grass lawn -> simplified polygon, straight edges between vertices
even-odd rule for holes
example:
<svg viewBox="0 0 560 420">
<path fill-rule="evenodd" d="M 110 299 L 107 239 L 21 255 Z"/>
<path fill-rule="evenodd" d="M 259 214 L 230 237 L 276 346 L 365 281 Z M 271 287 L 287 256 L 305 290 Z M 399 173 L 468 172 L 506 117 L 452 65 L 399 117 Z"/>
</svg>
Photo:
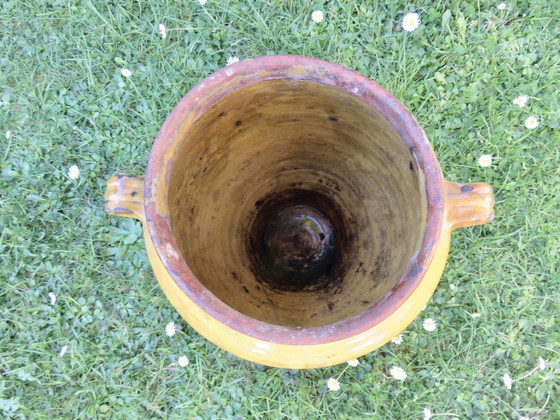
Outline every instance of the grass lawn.
<svg viewBox="0 0 560 420">
<path fill-rule="evenodd" d="M 559 112 L 560 26 L 558 0 L 513 1 L 501 9 L 495 1 L 400 1 L 208 0 L 204 6 L 195 0 L 1 0 L 0 15 L 0 418 L 61 419 L 95 418 L 298 419 L 332 418 L 423 419 L 425 407 L 441 418 L 482 419 L 560 419 L 559 291 L 560 287 L 560 116 Z M 170 110 L 197 82 L 226 64 L 229 57 L 247 58 L 269 54 L 296 54 L 322 58 L 355 69 L 393 92 L 415 115 L 433 145 L 447 179 L 462 182 L 489 182 L 496 192 L 496 220 L 490 224 L 455 231 L 445 274 L 426 310 L 403 333 L 402 345 L 391 343 L 359 359 L 359 365 L 295 371 L 258 366 L 229 354 L 202 338 L 178 316 L 157 285 L 146 256 L 139 221 L 106 216 L 102 201 L 107 177 L 117 174 L 143 174 L 153 139 Z M 402 20 L 407 12 L 418 12 L 422 24 L 412 32 L 403 31 Z M 404 368 L 408 378 L 399 382 L 389 375 L 392 366 Z M 165 325 L 173 320 L 180 329 L 174 337 L 165 336 Z M 421 327 L 424 318 L 436 319 L 437 329 L 431 333 Z M 483 155 L 493 156 L 492 166 L 480 167 L 477 160 Z M 340 391 L 327 389 L 328 378 L 339 378 Z M 311 19 L 313 10 L 322 10 L 325 18 L 318 24 Z M 524 108 L 512 102 L 520 94 L 529 97 Z M 529 116 L 539 119 L 537 128 L 524 127 Z M 81 171 L 75 180 L 67 175 L 73 164 Z M 191 360 L 185 368 L 177 364 L 181 355 Z M 504 385 L 504 374 L 514 379 L 510 390 Z M 159 23 L 169 29 L 164 40 L 159 32 Z"/>
</svg>

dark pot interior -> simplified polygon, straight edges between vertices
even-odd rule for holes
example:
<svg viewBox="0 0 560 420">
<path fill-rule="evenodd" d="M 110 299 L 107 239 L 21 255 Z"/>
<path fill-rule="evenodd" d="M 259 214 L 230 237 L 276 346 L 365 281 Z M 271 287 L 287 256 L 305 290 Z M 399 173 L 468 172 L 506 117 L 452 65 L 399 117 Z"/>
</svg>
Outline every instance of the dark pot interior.
<svg viewBox="0 0 560 420">
<path fill-rule="evenodd" d="M 424 180 L 415 160 L 391 125 L 361 100 L 346 92 L 317 82 L 278 79 L 255 83 L 233 91 L 208 108 L 182 136 L 174 155 L 168 194 L 171 228 L 184 260 L 201 283 L 224 303 L 247 316 L 271 324 L 294 327 L 316 327 L 344 321 L 369 309 L 389 293 L 401 278 L 421 243 L 426 225 L 426 198 Z"/>
</svg>

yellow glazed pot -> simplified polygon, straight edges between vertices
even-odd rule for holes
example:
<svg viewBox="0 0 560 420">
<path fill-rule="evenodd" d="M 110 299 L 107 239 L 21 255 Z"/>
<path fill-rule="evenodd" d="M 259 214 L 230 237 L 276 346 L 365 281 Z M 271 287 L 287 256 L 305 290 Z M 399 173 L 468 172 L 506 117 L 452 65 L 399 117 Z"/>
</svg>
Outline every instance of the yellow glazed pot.
<svg viewBox="0 0 560 420">
<path fill-rule="evenodd" d="M 461 184 L 444 180 L 432 147 L 415 119 L 399 101 L 376 83 L 345 67 L 313 58 L 293 56 L 268 56 L 247 60 L 221 69 L 195 86 L 170 113 L 154 142 L 145 177 L 116 176 L 109 179 L 105 196 L 107 213 L 140 219 L 151 265 L 167 298 L 191 326 L 213 343 L 238 356 L 257 363 L 284 368 L 313 368 L 337 364 L 363 355 L 383 345 L 409 325 L 430 299 L 445 267 L 452 229 L 490 222 L 493 218 L 493 189 L 485 183 Z"/>
</svg>

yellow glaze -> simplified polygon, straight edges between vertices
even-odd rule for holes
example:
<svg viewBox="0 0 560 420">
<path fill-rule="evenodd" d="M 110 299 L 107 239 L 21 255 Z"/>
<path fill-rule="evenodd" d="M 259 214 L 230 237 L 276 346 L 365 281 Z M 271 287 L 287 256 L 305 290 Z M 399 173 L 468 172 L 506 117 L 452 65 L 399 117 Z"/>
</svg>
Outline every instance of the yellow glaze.
<svg viewBox="0 0 560 420">
<path fill-rule="evenodd" d="M 144 221 L 144 205 L 143 198 L 144 178 L 136 176 L 112 176 L 107 182 L 107 188 L 104 196 L 105 202 L 105 211 L 109 214 L 116 216 L 135 218 Z"/>
<path fill-rule="evenodd" d="M 381 322 L 360 334 L 338 341 L 315 345 L 294 346 L 274 343 L 253 338 L 234 330 L 213 318 L 195 304 L 175 283 L 158 256 L 147 228 L 142 206 L 143 177 L 113 177 L 109 180 L 106 196 L 107 204 L 106 209 L 110 214 L 136 218 L 142 221 L 145 241 L 149 258 L 157 279 L 167 298 L 188 323 L 202 335 L 215 344 L 233 354 L 256 363 L 283 368 L 316 368 L 338 364 L 363 355 L 381 346 L 397 335 L 411 323 L 431 297 L 441 277 L 448 255 L 451 231 L 455 228 L 484 223 L 493 220 L 493 195 L 491 187 L 487 184 L 480 183 L 472 184 L 444 183 L 445 194 L 444 221 L 434 257 L 422 281 L 409 298 L 393 313 Z"/>
<path fill-rule="evenodd" d="M 446 203 L 445 207 L 446 213 L 446 220 L 452 229 L 460 227 L 467 227 L 487 223 L 493 220 L 494 216 L 493 208 L 494 202 L 493 189 L 488 183 L 477 183 L 463 184 L 447 181 L 444 184 Z"/>
</svg>

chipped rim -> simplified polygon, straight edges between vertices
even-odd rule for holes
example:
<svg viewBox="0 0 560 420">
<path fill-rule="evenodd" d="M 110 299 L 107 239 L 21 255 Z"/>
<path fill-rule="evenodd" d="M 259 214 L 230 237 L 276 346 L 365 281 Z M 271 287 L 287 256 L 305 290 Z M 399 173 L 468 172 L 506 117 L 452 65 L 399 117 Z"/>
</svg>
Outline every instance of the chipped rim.
<svg viewBox="0 0 560 420">
<path fill-rule="evenodd" d="M 334 342 L 358 335 L 370 329 L 390 316 L 407 300 L 421 282 L 433 258 L 443 225 L 444 193 L 441 170 L 431 145 L 417 121 L 401 102 L 381 86 L 357 72 L 340 65 L 314 58 L 299 56 L 265 56 L 246 60 L 223 68 L 208 76 L 189 91 L 167 117 L 155 140 L 149 158 L 144 187 L 144 203 L 147 228 L 158 255 L 169 274 L 182 291 L 197 305 L 208 314 L 236 332 L 267 342 L 291 345 L 312 345 Z M 247 316 L 226 305 L 212 293 L 198 280 L 182 257 L 173 236 L 166 202 L 169 178 L 179 134 L 217 101 L 239 88 L 259 82 L 276 79 L 317 82 L 350 94 L 369 105 L 387 120 L 399 135 L 411 154 L 415 159 L 424 176 L 427 206 L 427 222 L 422 243 L 400 280 L 390 292 L 374 306 L 351 318 L 331 324 L 315 327 L 289 327 L 267 323 Z"/>
</svg>

